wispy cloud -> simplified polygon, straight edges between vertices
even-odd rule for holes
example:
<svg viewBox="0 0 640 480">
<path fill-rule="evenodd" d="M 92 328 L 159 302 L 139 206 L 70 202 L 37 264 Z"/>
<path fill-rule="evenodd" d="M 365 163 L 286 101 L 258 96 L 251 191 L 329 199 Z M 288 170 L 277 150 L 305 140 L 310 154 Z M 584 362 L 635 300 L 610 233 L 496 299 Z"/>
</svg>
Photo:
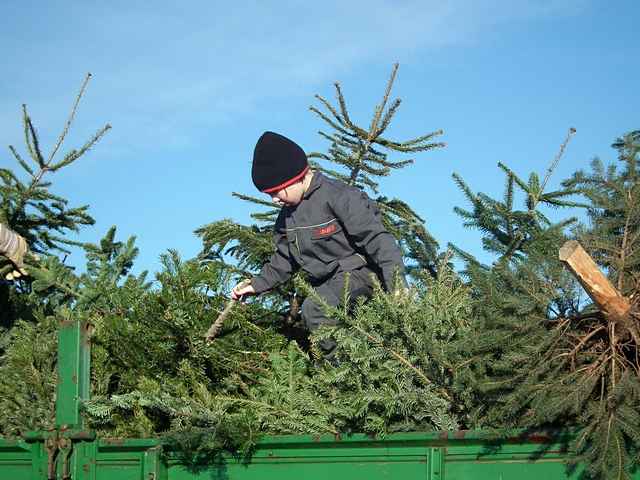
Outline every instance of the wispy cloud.
<svg viewBox="0 0 640 480">
<path fill-rule="evenodd" d="M 12 70 L 11 78 L 19 82 L 29 94 L 29 101 L 37 104 L 45 122 L 60 120 L 70 101 L 70 95 L 60 96 L 59 92 L 69 92 L 70 77 L 79 80 L 85 70 L 93 70 L 98 80 L 85 117 L 98 120 L 108 112 L 108 118 L 119 127 L 113 133 L 118 139 L 113 143 L 123 149 L 147 149 L 163 138 L 163 148 L 182 147 L 189 144 L 196 132 L 250 113 L 266 100 L 284 96 L 309 95 L 317 86 L 341 77 L 350 70 L 371 62 L 389 63 L 426 50 L 481 41 L 482 35 L 503 23 L 579 12 L 587 4 L 587 0 L 520 0 L 454 0 L 445 2 L 409 0 L 369 0 L 344 2 L 185 2 L 178 8 L 175 2 L 154 3 L 154 9 L 137 7 L 129 2 L 75 5 L 66 11 L 23 10 L 17 14 L 12 29 L 6 30 L 2 42 Z M 3 96 L 17 93 L 16 85 L 0 94 L 0 128 L 13 130 L 17 111 L 7 108 L 16 99 Z M 35 13 L 50 19 L 41 26 L 32 20 Z"/>
</svg>

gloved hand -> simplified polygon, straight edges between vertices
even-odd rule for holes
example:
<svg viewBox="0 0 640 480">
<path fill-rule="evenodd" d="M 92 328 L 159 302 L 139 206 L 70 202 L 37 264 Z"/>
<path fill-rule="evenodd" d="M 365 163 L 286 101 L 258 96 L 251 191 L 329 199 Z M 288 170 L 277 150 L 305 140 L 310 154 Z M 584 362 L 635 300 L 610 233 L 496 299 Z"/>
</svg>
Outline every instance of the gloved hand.
<svg viewBox="0 0 640 480">
<path fill-rule="evenodd" d="M 0 223 L 0 255 L 2 255 L 9 259 L 13 264 L 15 268 L 5 276 L 7 280 L 14 280 L 28 274 L 24 267 L 24 258 L 28 250 L 28 246 L 26 240 L 21 236 L 2 223 Z"/>
</svg>

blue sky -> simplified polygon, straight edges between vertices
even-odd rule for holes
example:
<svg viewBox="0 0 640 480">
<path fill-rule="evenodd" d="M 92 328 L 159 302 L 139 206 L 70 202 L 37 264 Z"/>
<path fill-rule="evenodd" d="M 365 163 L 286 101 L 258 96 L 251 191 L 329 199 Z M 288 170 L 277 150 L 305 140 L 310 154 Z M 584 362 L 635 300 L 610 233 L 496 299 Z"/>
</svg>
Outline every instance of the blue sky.
<svg viewBox="0 0 640 480">
<path fill-rule="evenodd" d="M 325 150 L 328 144 L 316 133 L 325 125 L 308 110 L 316 93 L 334 99 L 333 81 L 341 82 L 354 121 L 367 125 L 383 91 L 393 63 L 401 63 L 393 95 L 404 100 L 388 135 L 403 140 L 442 128 L 446 149 L 414 156 L 417 164 L 381 182 L 382 193 L 408 199 L 443 246 L 449 241 L 479 255 L 479 234 L 464 229 L 451 209 L 466 202 L 450 177 L 453 172 L 461 174 L 474 190 L 500 195 L 504 179 L 495 164 L 502 160 L 523 176 L 534 170 L 543 174 L 571 126 L 578 130 L 550 184 L 551 188 L 595 156 L 613 161 L 612 141 L 624 132 L 640 128 L 638 91 L 640 2 L 629 0 L 610 2 L 590 0 L 518 0 L 259 2 L 93 2 L 46 2 L 5 0 L 0 8 L 0 144 L 22 147 L 20 105 L 26 102 L 47 150 L 55 142 L 86 71 L 94 74 L 66 147 L 76 147 L 108 121 L 114 127 L 98 146 L 70 168 L 52 176 L 54 192 L 68 198 L 73 205 L 89 203 L 97 225 L 84 229 L 76 239 L 95 242 L 112 225 L 117 224 L 121 238 L 136 234 L 141 252 L 137 269 L 158 269 L 158 256 L 168 248 L 175 248 L 186 258 L 196 255 L 201 245 L 192 230 L 224 217 L 248 224 L 252 206 L 231 197 L 230 192 L 255 193 L 249 174 L 254 143 L 264 130 L 274 130 L 295 139 L 307 151 Z M 0 166 L 14 166 L 9 150 L 0 153 Z M 70 263 L 83 263 L 75 252 Z"/>
</svg>

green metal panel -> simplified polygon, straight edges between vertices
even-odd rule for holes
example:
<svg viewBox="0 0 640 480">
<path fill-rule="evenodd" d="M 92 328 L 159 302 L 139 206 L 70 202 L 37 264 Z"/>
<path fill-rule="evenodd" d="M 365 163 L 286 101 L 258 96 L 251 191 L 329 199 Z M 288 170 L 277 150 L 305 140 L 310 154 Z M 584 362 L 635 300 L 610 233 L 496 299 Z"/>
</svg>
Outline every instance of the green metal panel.
<svg viewBox="0 0 640 480">
<path fill-rule="evenodd" d="M 80 411 L 81 401 L 89 399 L 90 379 L 90 324 L 86 322 L 71 321 L 60 323 L 58 337 L 58 379 L 56 409 L 56 424 L 59 428 L 63 427 L 81 429 L 85 427 Z"/>
<path fill-rule="evenodd" d="M 96 453 L 95 457 L 96 475 L 90 480 L 167 480 L 167 471 L 166 464 L 163 460 L 161 449 L 157 441 L 138 439 L 102 439 L 96 442 Z"/>
<path fill-rule="evenodd" d="M 335 480 L 343 478 L 377 480 L 448 480 L 487 479 L 548 480 L 578 478 L 578 471 L 567 477 L 567 463 L 572 455 L 562 449 L 562 445 L 549 442 L 543 438 L 512 439 L 508 442 L 498 445 L 488 442 L 481 433 L 453 432 L 449 434 L 431 433 L 412 433 L 392 435 L 384 439 L 374 439 L 361 435 L 341 439 L 300 436 L 269 437 L 260 442 L 249 463 L 230 457 L 224 462 L 196 472 L 188 470 L 170 455 L 165 463 L 158 440 L 148 439 L 102 439 L 74 441 L 69 472 L 71 480 L 284 480 L 292 479 L 317 480 Z M 0 440 L 0 480 L 33 480 L 46 478 L 46 458 L 41 441 L 29 442 Z M 62 457 L 59 453 L 57 464 L 57 478 L 62 479 Z"/>
<path fill-rule="evenodd" d="M 444 448 L 444 460 L 447 480 L 458 480 L 473 478 L 516 478 L 520 480 L 557 479 L 565 478 L 578 479 L 580 471 L 569 472 L 567 467 L 572 455 L 564 450 L 562 445 L 550 443 L 536 443 L 529 441 L 524 443 L 508 443 L 496 448 L 487 443 L 479 442 L 463 445 L 454 444 Z"/>
<path fill-rule="evenodd" d="M 263 440 L 248 464 L 233 459 L 199 473 L 190 472 L 174 462 L 169 462 L 169 480 L 211 479 L 232 479 L 245 480 L 264 479 L 293 480 L 336 479 L 347 478 L 356 480 L 375 479 L 383 480 L 400 478 L 407 479 L 427 479 L 429 474 L 429 448 L 424 442 L 386 441 L 374 441 L 364 435 L 340 441 L 329 438 L 316 439 L 309 437 L 282 437 Z"/>
<path fill-rule="evenodd" d="M 373 439 L 360 435 L 338 440 L 330 437 L 316 438 L 305 436 L 272 437 L 262 440 L 248 465 L 231 457 L 224 463 L 196 472 L 188 471 L 173 458 L 164 463 L 157 440 L 141 440 L 103 439 L 92 442 L 79 441 L 74 450 L 79 468 L 72 471 L 72 478 L 80 480 L 203 480 L 302 479 L 328 479 L 345 478 L 382 480 L 395 478 L 410 479 L 474 479 L 517 478 L 523 480 L 536 477 L 550 480 L 567 478 L 565 466 L 570 455 L 560 449 L 559 445 L 528 441 L 523 441 L 490 447 L 480 435 L 458 433 L 456 439 L 449 439 L 448 435 L 411 433 L 390 436 L 385 439 Z"/>
<path fill-rule="evenodd" d="M 0 438 L 0 480 L 33 480 L 46 478 L 46 460 L 43 464 L 42 453 L 42 444 L 35 443 L 29 444 L 21 440 L 6 440 Z"/>
<path fill-rule="evenodd" d="M 412 433 L 393 435 L 383 439 L 373 439 L 360 435 L 340 440 L 329 437 L 318 439 L 302 436 L 269 438 L 262 441 L 248 465 L 231 459 L 224 464 L 213 467 L 205 472 L 189 472 L 174 462 L 170 462 L 168 480 L 223 479 L 236 480 L 271 479 L 299 479 L 312 480 L 345 478 L 383 480 L 399 478 L 404 479 L 450 480 L 515 478 L 519 480 L 536 479 L 548 480 L 574 478 L 575 474 L 568 478 L 566 467 L 570 454 L 561 450 L 560 445 L 554 445 L 543 439 L 512 440 L 501 445 L 489 445 L 481 432 L 439 433 Z"/>
<path fill-rule="evenodd" d="M 72 464 L 72 479 L 85 480 L 95 480 L 97 475 L 98 469 L 95 461 L 97 449 L 97 440 L 89 442 L 80 442 L 75 444 L 71 466 Z"/>
</svg>

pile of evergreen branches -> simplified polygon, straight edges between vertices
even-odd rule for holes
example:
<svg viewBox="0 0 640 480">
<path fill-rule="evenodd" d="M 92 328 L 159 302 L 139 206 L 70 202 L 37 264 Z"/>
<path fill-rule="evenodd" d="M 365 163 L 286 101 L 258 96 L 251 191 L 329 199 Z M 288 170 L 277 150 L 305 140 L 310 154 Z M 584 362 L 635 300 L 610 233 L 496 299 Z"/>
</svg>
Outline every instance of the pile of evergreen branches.
<svg viewBox="0 0 640 480">
<path fill-rule="evenodd" d="M 503 201 L 499 201 L 482 194 L 476 195 L 463 185 L 474 208 L 473 212 L 459 212 L 482 230 L 484 244 L 501 254 L 492 268 L 468 260 L 467 275 L 475 298 L 471 334 L 457 349 L 461 359 L 468 358 L 469 364 L 458 372 L 459 389 L 473 391 L 475 408 L 472 425 L 476 427 L 581 429 L 570 446 L 578 453 L 575 461 L 589 465 L 588 473 L 599 478 L 626 478 L 637 465 L 640 439 L 640 361 L 638 345 L 640 277 L 640 131 L 634 131 L 618 139 L 612 146 L 618 151 L 618 164 L 605 167 L 599 159 L 592 160 L 590 172 L 579 171 L 563 183 L 563 192 L 544 193 L 533 176 L 527 184 L 506 168 L 507 188 Z M 589 251 L 623 297 L 630 299 L 631 309 L 625 319 L 609 318 L 586 296 L 578 283 L 564 268 L 557 257 L 559 248 L 569 238 L 576 239 Z M 575 226 L 570 232 L 565 231 L 566 221 L 554 225 L 530 206 L 550 201 L 559 206 L 564 193 L 582 196 L 589 223 Z M 513 211 L 513 184 L 524 190 L 527 209 Z"/>
<path fill-rule="evenodd" d="M 573 130 L 542 178 L 534 173 L 525 181 L 505 165 L 506 187 L 502 199 L 473 191 L 458 174 L 453 176 L 472 208 L 455 210 L 469 227 L 479 229 L 485 249 L 495 256 L 492 265 L 484 265 L 454 244 L 443 251 L 406 199 L 391 199 L 380 193 L 379 179 L 414 161 L 401 156 L 437 149 L 439 130 L 408 140 L 391 139 L 386 132 L 401 103 L 390 98 L 397 65 L 366 129 L 352 121 L 340 85 L 336 84 L 336 104 L 317 96 L 319 106 L 310 108 L 331 130 L 319 133 L 330 142 L 326 152 L 309 153 L 317 169 L 366 191 L 379 203 L 387 227 L 397 237 L 409 268 L 411 288 L 402 295 L 388 295 L 378 286 L 373 297 L 349 310 L 340 307 L 329 310 L 339 321 L 338 327 L 321 329 L 309 340 L 301 328 L 298 311 L 302 296 L 316 295 L 300 274 L 278 290 L 232 309 L 217 340 L 206 342 L 203 335 L 227 303 L 230 286 L 255 272 L 271 254 L 271 231 L 277 209 L 272 203 L 239 193 L 235 196 L 263 207 L 249 227 L 224 218 L 197 229 L 204 245 L 197 258 L 183 260 L 177 251 L 167 251 L 155 276 L 131 274 L 138 251 L 134 239 L 118 240 L 113 226 L 97 244 L 76 244 L 86 252 L 87 266 L 81 274 L 67 267 L 57 254 L 73 243 L 63 235 L 93 222 L 86 207 L 68 208 L 66 200 L 53 194 L 45 178 L 50 172 L 69 167 L 106 133 L 108 125 L 80 148 L 55 161 L 86 85 L 85 80 L 60 139 L 49 156 L 42 155 L 35 129 L 24 108 L 23 118 L 28 161 L 10 147 L 23 173 L 0 168 L 0 221 L 25 237 L 40 259 L 30 264 L 28 277 L 0 283 L 0 436 L 49 427 L 53 423 L 56 371 L 56 333 L 59 322 L 81 318 L 93 324 L 91 400 L 84 405 L 84 413 L 98 433 L 108 436 L 163 436 L 193 464 L 213 461 L 222 450 L 248 451 L 262 434 L 336 434 L 489 428 L 570 430 L 578 432 L 571 446 L 594 478 L 624 478 L 637 465 L 640 440 L 640 363 L 633 329 L 639 318 L 640 180 L 638 170 L 640 131 L 628 133 L 614 143 L 620 165 L 605 166 L 596 159 L 588 172 L 579 171 L 553 192 L 546 189 Z M 627 332 L 596 308 L 558 258 L 558 249 L 569 239 L 579 240 L 631 305 Z M 325 364 L 316 354 L 315 343 L 330 335 L 338 341 L 338 366 Z M 586 223 L 572 217 L 554 223 L 547 215 L 549 208 L 586 209 Z M 458 258 L 464 266 L 460 273 L 453 270 Z"/>
</svg>

